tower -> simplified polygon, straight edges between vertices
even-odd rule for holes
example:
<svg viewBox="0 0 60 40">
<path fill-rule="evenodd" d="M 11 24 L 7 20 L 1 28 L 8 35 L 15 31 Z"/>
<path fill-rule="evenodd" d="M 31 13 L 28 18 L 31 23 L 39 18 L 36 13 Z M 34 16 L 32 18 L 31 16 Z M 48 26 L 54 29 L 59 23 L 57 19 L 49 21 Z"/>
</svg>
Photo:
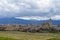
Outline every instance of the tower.
<svg viewBox="0 0 60 40">
<path fill-rule="evenodd" d="M 50 26 L 48 27 L 52 28 L 52 19 L 50 18 L 49 22 Z"/>
</svg>

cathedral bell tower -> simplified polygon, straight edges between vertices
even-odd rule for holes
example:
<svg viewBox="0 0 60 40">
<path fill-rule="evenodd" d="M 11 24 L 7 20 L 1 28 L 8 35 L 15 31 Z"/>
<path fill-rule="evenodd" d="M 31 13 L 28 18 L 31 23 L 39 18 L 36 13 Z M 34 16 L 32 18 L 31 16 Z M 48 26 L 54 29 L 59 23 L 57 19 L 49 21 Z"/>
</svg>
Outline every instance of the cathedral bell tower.
<svg viewBox="0 0 60 40">
<path fill-rule="evenodd" d="M 49 28 L 52 28 L 52 19 L 50 17 L 49 24 L 50 24 Z"/>
</svg>

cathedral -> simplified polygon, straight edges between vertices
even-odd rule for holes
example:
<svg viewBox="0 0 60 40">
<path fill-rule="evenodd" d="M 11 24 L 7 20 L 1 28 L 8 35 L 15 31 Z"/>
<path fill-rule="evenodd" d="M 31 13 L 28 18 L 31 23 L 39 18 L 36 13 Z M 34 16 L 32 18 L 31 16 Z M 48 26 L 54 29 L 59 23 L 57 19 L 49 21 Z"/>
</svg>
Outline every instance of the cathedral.
<svg viewBox="0 0 60 40">
<path fill-rule="evenodd" d="M 42 24 L 42 28 L 45 29 L 51 29 L 53 25 L 52 23 L 52 19 L 50 17 L 48 24 L 47 22 L 43 22 Z"/>
</svg>

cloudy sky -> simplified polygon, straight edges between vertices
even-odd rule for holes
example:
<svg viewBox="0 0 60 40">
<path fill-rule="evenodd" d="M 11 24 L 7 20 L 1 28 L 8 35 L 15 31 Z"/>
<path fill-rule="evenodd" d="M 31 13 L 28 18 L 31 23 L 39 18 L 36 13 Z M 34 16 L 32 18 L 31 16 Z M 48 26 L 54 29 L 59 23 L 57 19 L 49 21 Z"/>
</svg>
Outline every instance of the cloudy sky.
<svg viewBox="0 0 60 40">
<path fill-rule="evenodd" d="M 19 19 L 32 20 L 32 19 L 35 20 L 46 20 L 50 18 L 54 19 L 55 20 L 60 20 L 60 0 L 0 0 L 0 18 L 9 17 L 7 18 L 12 18 L 13 17 Z"/>
</svg>

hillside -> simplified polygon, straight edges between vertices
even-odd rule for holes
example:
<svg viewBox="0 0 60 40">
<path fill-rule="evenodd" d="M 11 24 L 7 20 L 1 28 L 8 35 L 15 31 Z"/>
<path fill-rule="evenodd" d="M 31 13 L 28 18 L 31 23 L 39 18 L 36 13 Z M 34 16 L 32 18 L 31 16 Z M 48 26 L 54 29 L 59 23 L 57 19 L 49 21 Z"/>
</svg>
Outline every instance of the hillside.
<svg viewBox="0 0 60 40">
<path fill-rule="evenodd" d="M 35 20 L 26 20 L 13 18 L 0 18 L 0 24 L 38 24 L 39 25 L 43 23 L 44 22 L 49 22 L 49 20 L 39 20 L 41 21 Z M 60 20 L 52 20 L 52 23 L 55 25 L 59 25 L 60 24 Z"/>
</svg>

